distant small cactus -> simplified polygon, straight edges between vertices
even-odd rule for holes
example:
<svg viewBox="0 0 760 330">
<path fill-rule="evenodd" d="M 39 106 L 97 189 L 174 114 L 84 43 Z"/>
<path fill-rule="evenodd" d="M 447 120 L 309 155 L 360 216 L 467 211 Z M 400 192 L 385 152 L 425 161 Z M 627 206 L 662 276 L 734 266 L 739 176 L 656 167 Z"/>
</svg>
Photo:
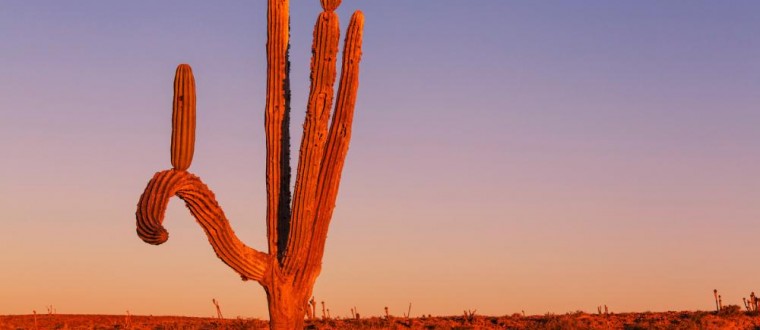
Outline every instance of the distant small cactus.
<svg viewBox="0 0 760 330">
<path fill-rule="evenodd" d="M 716 289 L 714 289 L 714 295 L 716 307 L 716 312 L 720 312 L 720 303 L 719 299 L 718 290 Z"/>
<path fill-rule="evenodd" d="M 213 300 L 212 298 L 212 303 L 213 303 L 216 309 L 217 314 L 217 318 L 221 320 L 222 319 L 223 319 L 222 313 L 218 302 L 215 298 Z"/>
<path fill-rule="evenodd" d="M 472 323 L 475 318 L 476 312 L 478 310 L 465 310 L 464 313 L 464 320 L 469 323 Z"/>
<path fill-rule="evenodd" d="M 309 320 L 315 320 L 316 316 L 316 302 L 313 296 L 312 297 L 309 301 L 309 306 L 307 306 L 307 315 Z"/>
</svg>

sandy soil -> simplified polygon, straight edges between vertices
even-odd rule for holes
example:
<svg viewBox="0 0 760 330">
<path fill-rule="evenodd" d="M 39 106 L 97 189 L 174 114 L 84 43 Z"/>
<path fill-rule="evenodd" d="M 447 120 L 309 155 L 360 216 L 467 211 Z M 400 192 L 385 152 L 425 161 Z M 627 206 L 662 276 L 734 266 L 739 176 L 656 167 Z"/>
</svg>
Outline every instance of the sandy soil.
<svg viewBox="0 0 760 330">
<path fill-rule="evenodd" d="M 531 316 L 518 315 L 494 317 L 476 315 L 472 317 L 459 316 L 443 317 L 400 318 L 396 317 L 386 318 L 375 317 L 358 320 L 327 320 L 307 321 L 307 329 L 627 329 L 760 329 L 760 316 L 756 313 L 749 313 L 736 311 L 719 315 L 714 312 L 696 312 L 629 313 L 601 315 L 578 312 L 559 315 L 552 314 Z M 267 321 L 255 319 L 222 319 L 168 316 L 86 315 L 12 315 L 0 316 L 0 329 L 130 329 L 170 330 L 174 329 L 267 329 Z"/>
</svg>

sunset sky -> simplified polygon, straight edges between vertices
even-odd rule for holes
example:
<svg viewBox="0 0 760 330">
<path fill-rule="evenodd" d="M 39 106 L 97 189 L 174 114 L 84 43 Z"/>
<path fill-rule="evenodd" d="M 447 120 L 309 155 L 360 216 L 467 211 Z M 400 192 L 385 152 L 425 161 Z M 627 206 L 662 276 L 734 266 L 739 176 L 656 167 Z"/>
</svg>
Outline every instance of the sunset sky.
<svg viewBox="0 0 760 330">
<path fill-rule="evenodd" d="M 363 56 L 353 134 L 320 276 L 313 292 L 317 301 L 325 301 L 333 316 L 347 316 L 354 305 L 362 315 L 402 314 L 412 302 L 412 314 L 454 315 L 471 308 L 485 315 L 562 313 L 579 310 L 593 312 L 604 303 L 614 312 L 713 309 L 712 289 L 719 289 L 725 304 L 738 304 L 757 288 L 760 219 L 760 1 L 664 1 L 344 0 L 339 12 L 343 32 L 353 11 L 360 8 L 366 15 Z M 190 169 L 212 189 L 239 237 L 251 247 L 266 251 L 264 141 L 266 1 L 53 1 L 3 0 L 0 9 L 0 314 L 44 313 L 49 304 L 66 314 L 216 315 L 211 299 L 218 299 L 225 317 L 267 317 L 266 296 L 257 282 L 245 282 L 217 258 L 202 231 L 179 198 L 171 200 L 165 223 L 171 238 L 161 246 L 146 245 L 135 235 L 135 210 L 141 193 L 154 173 L 169 168 L 173 74 L 178 63 L 190 63 L 195 74 L 198 100 L 195 158 Z M 297 154 L 308 89 L 312 28 L 320 9 L 318 0 L 291 0 L 291 57 L 293 154 Z"/>
</svg>

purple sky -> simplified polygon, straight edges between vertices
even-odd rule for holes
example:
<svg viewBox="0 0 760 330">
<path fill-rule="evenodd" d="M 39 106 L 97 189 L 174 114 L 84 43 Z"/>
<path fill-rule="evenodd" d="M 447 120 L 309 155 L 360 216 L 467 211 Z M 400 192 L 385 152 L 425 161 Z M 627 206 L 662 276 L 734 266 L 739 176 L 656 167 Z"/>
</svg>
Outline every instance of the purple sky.
<svg viewBox="0 0 760 330">
<path fill-rule="evenodd" d="M 725 303 L 738 304 L 756 288 L 755 241 L 760 230 L 760 22 L 758 1 L 623 1 L 543 2 L 424 0 L 345 0 L 339 11 L 344 31 L 352 10 L 362 9 L 366 17 L 363 58 L 353 134 L 321 274 L 313 293 L 337 315 L 347 316 L 354 305 L 364 315 L 382 315 L 384 305 L 399 316 L 412 301 L 412 314 L 449 315 L 476 308 L 479 314 L 590 312 L 605 303 L 613 312 L 712 309 L 712 289 L 720 289 Z M 219 300 L 225 316 L 266 317 L 266 298 L 257 283 L 246 283 L 216 258 L 203 233 L 178 198 L 170 202 L 166 224 L 172 238 L 159 248 L 145 244 L 135 234 L 134 211 L 139 197 L 154 172 L 169 168 L 172 80 L 177 63 L 191 63 L 198 88 L 198 126 L 193 171 L 211 187 L 241 239 L 257 249 L 266 249 L 263 115 L 265 83 L 265 1 L 66 1 L 5 0 L 0 3 L 0 187 L 0 297 L 0 314 L 26 314 L 52 304 L 62 313 L 215 315 L 212 298 Z M 318 0 L 292 1 L 293 146 L 298 147 L 307 94 L 312 26 L 320 9 Z"/>
</svg>

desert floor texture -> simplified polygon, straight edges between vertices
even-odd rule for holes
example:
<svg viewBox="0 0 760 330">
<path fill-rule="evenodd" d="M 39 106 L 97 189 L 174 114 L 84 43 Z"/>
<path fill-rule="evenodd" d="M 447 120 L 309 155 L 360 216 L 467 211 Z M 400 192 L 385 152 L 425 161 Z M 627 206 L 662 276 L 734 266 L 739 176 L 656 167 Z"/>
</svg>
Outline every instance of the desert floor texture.
<svg viewBox="0 0 760 330">
<path fill-rule="evenodd" d="M 337 319 L 306 321 L 306 329 L 627 329 L 760 329 L 760 314 L 738 311 L 723 313 L 697 311 L 695 312 L 661 312 L 593 314 L 578 312 L 558 315 L 552 314 L 528 316 L 517 314 L 510 316 L 463 316 L 405 318 L 401 317 L 371 317 L 358 320 L 352 319 Z M 37 315 L 10 315 L 0 316 L 0 329 L 151 329 L 268 329 L 268 321 L 256 319 L 224 319 L 170 316 L 81 315 L 39 314 Z"/>
</svg>

